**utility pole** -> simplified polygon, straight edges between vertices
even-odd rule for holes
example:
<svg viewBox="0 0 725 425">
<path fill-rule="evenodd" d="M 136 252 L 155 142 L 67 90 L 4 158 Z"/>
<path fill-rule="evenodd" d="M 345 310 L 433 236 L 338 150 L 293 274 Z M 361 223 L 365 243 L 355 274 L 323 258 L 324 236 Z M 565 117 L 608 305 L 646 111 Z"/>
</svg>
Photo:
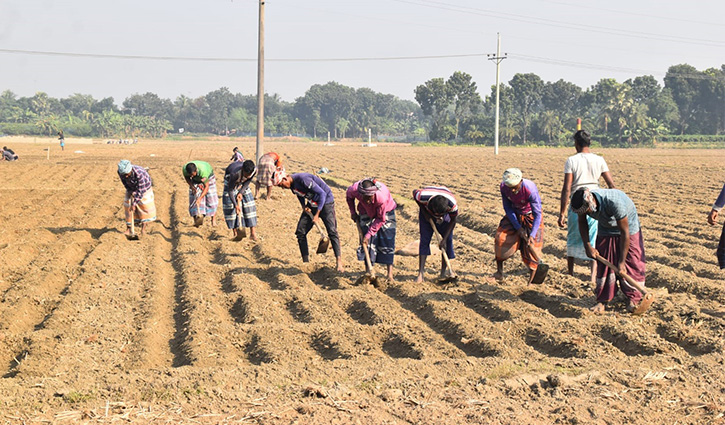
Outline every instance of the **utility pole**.
<svg viewBox="0 0 725 425">
<path fill-rule="evenodd" d="M 500 33 L 497 33 L 497 51 L 494 57 L 489 57 L 492 55 L 486 55 L 489 56 L 488 60 L 493 60 L 496 64 L 496 89 L 495 124 L 494 147 L 494 154 L 498 156 L 499 140 L 499 106 L 500 84 L 500 64 L 506 57 L 507 53 L 502 57 L 500 52 L 501 48 L 501 42 Z"/>
<path fill-rule="evenodd" d="M 259 32 L 258 41 L 258 103 L 257 126 L 256 151 L 256 162 L 258 163 L 261 156 L 264 154 L 262 145 L 264 136 L 264 10 L 265 0 L 259 0 L 259 21 L 258 28 Z"/>
</svg>

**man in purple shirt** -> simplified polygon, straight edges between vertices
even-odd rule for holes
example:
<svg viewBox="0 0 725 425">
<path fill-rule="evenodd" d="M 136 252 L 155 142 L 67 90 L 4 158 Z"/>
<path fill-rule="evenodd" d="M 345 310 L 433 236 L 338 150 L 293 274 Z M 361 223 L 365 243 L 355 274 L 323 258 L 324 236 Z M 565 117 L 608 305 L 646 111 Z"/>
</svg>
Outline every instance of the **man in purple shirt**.
<svg viewBox="0 0 725 425">
<path fill-rule="evenodd" d="M 517 250 L 521 251 L 522 260 L 531 271 L 529 282 L 533 277 L 538 266 L 538 262 L 535 256 L 530 251 L 529 246 L 534 246 L 539 253 L 543 245 L 543 230 L 541 200 L 537 187 L 532 181 L 522 178 L 522 171 L 516 168 L 509 168 L 504 173 L 500 189 L 505 215 L 500 222 L 495 237 L 495 250 L 497 266 L 497 270 L 494 276 L 497 280 L 503 280 L 503 262 L 512 256 Z"/>
<path fill-rule="evenodd" d="M 147 171 L 142 167 L 136 165 L 132 165 L 129 160 L 121 160 L 118 164 L 118 170 L 117 172 L 122 183 L 126 189 L 125 197 L 123 202 L 127 228 L 125 234 L 130 235 L 131 220 L 141 225 L 141 234 L 145 234 L 146 224 L 156 220 L 156 211 L 151 179 Z"/>
<path fill-rule="evenodd" d="M 725 205 L 725 185 L 724 185 L 709 214 L 707 220 L 710 225 L 715 225 L 720 211 Z M 724 223 L 722 232 L 716 253 L 720 270 L 725 269 L 725 223 Z"/>
<path fill-rule="evenodd" d="M 346 200 L 348 204 L 352 220 L 360 226 L 363 234 L 362 249 L 370 249 L 372 253 L 370 261 L 387 265 L 387 279 L 393 281 L 393 265 L 395 248 L 396 224 L 395 209 L 397 205 L 393 199 L 387 186 L 373 178 L 366 178 L 355 183 L 346 190 Z M 356 210 L 355 201 L 358 201 Z M 366 272 L 368 268 L 366 263 Z"/>
<path fill-rule="evenodd" d="M 336 258 L 336 268 L 338 272 L 345 272 L 341 257 L 341 248 L 337 228 L 334 199 L 331 189 L 322 179 L 315 175 L 307 173 L 297 173 L 290 175 L 286 175 L 281 171 L 276 171 L 272 178 L 280 187 L 291 190 L 297 197 L 302 209 L 295 233 L 298 243 L 303 262 L 309 262 L 309 253 L 307 239 L 307 235 L 313 226 L 321 219 L 325 226 Z"/>
</svg>

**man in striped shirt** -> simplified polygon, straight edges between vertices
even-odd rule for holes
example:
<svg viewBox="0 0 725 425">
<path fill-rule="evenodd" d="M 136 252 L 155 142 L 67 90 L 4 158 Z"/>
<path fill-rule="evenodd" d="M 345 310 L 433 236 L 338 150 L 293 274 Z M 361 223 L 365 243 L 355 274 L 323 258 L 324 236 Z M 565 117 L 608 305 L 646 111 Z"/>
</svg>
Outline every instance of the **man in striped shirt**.
<svg viewBox="0 0 725 425">
<path fill-rule="evenodd" d="M 452 241 L 454 227 L 459 210 L 456 200 L 451 191 L 443 186 L 428 186 L 413 191 L 413 196 L 419 207 L 419 224 L 420 234 L 419 257 L 419 273 L 415 283 L 421 283 L 424 279 L 425 265 L 427 258 L 431 253 L 430 244 L 434 231 L 430 221 L 433 221 L 438 232 L 442 236 L 438 246 L 442 250 L 441 259 L 441 270 L 440 277 L 453 276 L 452 271 L 447 269 L 443 251 L 451 259 L 455 258 Z"/>
<path fill-rule="evenodd" d="M 156 220 L 156 211 L 151 179 L 147 171 L 141 166 L 133 165 L 127 160 L 121 160 L 118 164 L 118 174 L 120 179 L 126 190 L 125 198 L 123 203 L 124 207 L 127 228 L 125 234 L 130 236 L 131 232 L 130 228 L 132 219 L 141 225 L 141 234 L 145 234 L 146 224 Z"/>
</svg>

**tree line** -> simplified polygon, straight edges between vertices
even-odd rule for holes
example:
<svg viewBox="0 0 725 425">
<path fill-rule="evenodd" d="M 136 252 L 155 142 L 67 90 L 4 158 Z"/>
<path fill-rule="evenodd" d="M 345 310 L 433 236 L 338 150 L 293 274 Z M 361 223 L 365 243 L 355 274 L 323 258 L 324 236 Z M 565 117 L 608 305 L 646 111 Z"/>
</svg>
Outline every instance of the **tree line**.
<svg viewBox="0 0 725 425">
<path fill-rule="evenodd" d="M 613 79 L 602 79 L 587 90 L 564 80 L 545 82 L 535 73 L 520 73 L 500 86 L 500 142 L 506 145 L 531 144 L 558 145 L 567 143 L 578 118 L 600 143 L 621 146 L 648 144 L 671 135 L 725 135 L 725 66 L 699 71 L 686 63 L 669 67 L 662 86 L 653 76 L 640 76 L 620 83 Z M 447 78 L 432 78 L 414 89 L 416 103 L 364 88 L 357 89 L 334 82 L 314 85 L 293 102 L 285 102 L 277 95 L 265 95 L 265 132 L 274 135 L 297 135 L 316 138 L 347 138 L 366 137 L 369 128 L 377 135 L 395 140 L 424 140 L 453 143 L 494 144 L 495 85 L 483 99 L 470 75 L 459 71 Z M 98 100 L 89 95 L 77 94 L 58 100 L 40 91 L 31 97 L 19 97 L 8 89 L 0 95 L 0 134 L 54 135 L 62 129 L 65 134 L 80 137 L 162 137 L 171 132 L 224 135 L 252 135 L 256 133 L 257 100 L 255 95 L 235 94 L 223 87 L 194 99 L 183 95 L 173 100 L 162 98 L 153 93 L 133 94 L 117 106 L 111 97 Z"/>
</svg>

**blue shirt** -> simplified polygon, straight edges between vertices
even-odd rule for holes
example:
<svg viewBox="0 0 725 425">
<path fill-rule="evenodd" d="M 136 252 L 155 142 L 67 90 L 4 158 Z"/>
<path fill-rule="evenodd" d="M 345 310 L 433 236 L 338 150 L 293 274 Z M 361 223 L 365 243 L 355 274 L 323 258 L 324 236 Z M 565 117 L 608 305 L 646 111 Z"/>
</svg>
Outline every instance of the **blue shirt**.
<svg viewBox="0 0 725 425">
<path fill-rule="evenodd" d="M 597 212 L 587 214 L 598 221 L 598 234 L 605 236 L 621 235 L 616 222 L 627 217 L 630 235 L 640 232 L 640 224 L 635 206 L 632 200 L 623 192 L 617 189 L 596 189 L 591 191 L 598 203 Z"/>
<path fill-rule="evenodd" d="M 712 208 L 713 209 L 717 211 L 720 211 L 724 206 L 725 208 L 725 184 L 722 189 Z"/>
<path fill-rule="evenodd" d="M 306 202 L 313 208 L 320 208 L 327 204 L 334 203 L 334 198 L 331 189 L 324 181 L 317 176 L 309 173 L 296 173 L 291 175 L 292 181 L 290 188 L 297 197 L 304 209 Z"/>
</svg>

